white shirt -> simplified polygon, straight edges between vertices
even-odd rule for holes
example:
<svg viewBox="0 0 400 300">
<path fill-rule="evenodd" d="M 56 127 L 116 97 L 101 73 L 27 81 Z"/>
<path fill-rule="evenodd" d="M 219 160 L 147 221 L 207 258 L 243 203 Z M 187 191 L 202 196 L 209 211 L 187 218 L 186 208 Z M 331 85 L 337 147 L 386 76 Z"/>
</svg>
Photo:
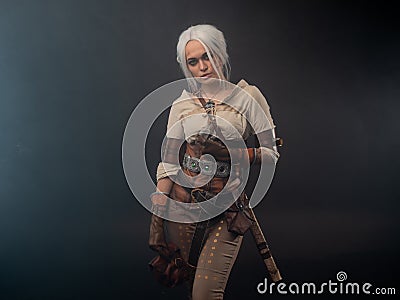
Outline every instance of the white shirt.
<svg viewBox="0 0 400 300">
<path fill-rule="evenodd" d="M 247 83 L 243 78 L 231 93 L 221 101 L 215 101 L 215 113 L 217 125 L 226 140 L 234 140 L 241 139 L 245 140 L 251 135 L 275 128 L 267 101 L 258 88 Z M 173 102 L 169 116 L 166 137 L 184 140 L 185 139 L 188 143 L 192 137 L 200 133 L 213 133 L 213 128 L 210 124 L 209 117 L 206 112 L 199 99 L 192 94 L 184 90 L 181 96 Z M 181 166 L 172 164 L 160 162 L 157 169 L 157 181 L 162 178 L 177 174 Z M 278 152 L 261 146 L 262 159 L 271 158 L 276 162 L 279 156 Z"/>
</svg>

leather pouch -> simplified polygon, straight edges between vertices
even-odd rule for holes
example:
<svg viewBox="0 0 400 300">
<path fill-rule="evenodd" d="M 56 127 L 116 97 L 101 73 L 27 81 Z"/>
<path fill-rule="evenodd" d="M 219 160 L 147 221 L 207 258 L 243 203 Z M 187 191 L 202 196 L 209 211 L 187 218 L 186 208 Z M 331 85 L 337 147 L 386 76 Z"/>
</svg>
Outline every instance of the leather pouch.
<svg viewBox="0 0 400 300">
<path fill-rule="evenodd" d="M 247 212 L 248 204 L 247 198 L 244 192 L 238 200 L 225 212 L 227 221 L 228 231 L 239 235 L 243 235 L 249 230 L 253 223 L 252 219 Z"/>
</svg>

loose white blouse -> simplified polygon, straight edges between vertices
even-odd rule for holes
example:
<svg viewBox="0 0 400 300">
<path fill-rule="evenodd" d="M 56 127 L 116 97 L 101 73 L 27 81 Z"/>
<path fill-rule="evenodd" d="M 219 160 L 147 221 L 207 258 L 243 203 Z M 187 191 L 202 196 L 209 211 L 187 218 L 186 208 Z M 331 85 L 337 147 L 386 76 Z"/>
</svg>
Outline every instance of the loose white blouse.
<svg viewBox="0 0 400 300">
<path fill-rule="evenodd" d="M 249 85 L 243 78 L 236 86 L 228 96 L 221 101 L 215 101 L 215 107 L 214 112 L 217 125 L 226 140 L 234 140 L 241 139 L 245 140 L 250 136 L 268 130 L 276 128 L 270 113 L 270 108 L 265 98 L 257 87 L 253 85 Z M 205 111 L 199 99 L 192 94 L 184 90 L 181 96 L 172 103 L 167 126 L 166 138 L 171 138 L 185 140 L 190 143 L 191 140 L 195 135 L 208 133 L 213 134 L 213 128 L 210 124 L 209 117 Z M 172 164 L 164 162 L 160 162 L 157 169 L 157 181 L 164 177 L 176 175 L 180 169 L 179 165 Z M 261 159 L 266 159 L 271 160 L 274 164 L 278 160 L 279 154 L 276 148 L 272 149 L 261 146 Z"/>
</svg>

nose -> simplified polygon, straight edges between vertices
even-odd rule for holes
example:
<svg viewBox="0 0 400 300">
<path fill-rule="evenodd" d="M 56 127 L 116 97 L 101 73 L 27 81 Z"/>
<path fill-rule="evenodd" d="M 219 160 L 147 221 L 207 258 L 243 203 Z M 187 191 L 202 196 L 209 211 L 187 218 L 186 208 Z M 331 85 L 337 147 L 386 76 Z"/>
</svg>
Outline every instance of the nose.
<svg viewBox="0 0 400 300">
<path fill-rule="evenodd" d="M 208 68 L 207 64 L 201 59 L 199 61 L 199 66 L 201 71 L 206 71 Z"/>
</svg>

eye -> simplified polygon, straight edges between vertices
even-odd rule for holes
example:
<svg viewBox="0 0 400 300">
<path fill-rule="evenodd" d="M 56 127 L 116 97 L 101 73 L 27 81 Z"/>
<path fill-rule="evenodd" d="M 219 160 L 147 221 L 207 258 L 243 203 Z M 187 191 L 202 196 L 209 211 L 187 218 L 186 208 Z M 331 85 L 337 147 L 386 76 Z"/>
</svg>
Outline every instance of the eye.
<svg viewBox="0 0 400 300">
<path fill-rule="evenodd" d="M 198 63 L 198 59 L 194 58 L 192 58 L 187 61 L 187 62 L 190 66 L 194 66 Z"/>
<path fill-rule="evenodd" d="M 205 53 L 202 55 L 202 59 L 205 60 L 209 60 L 208 54 L 206 53 Z"/>
</svg>

